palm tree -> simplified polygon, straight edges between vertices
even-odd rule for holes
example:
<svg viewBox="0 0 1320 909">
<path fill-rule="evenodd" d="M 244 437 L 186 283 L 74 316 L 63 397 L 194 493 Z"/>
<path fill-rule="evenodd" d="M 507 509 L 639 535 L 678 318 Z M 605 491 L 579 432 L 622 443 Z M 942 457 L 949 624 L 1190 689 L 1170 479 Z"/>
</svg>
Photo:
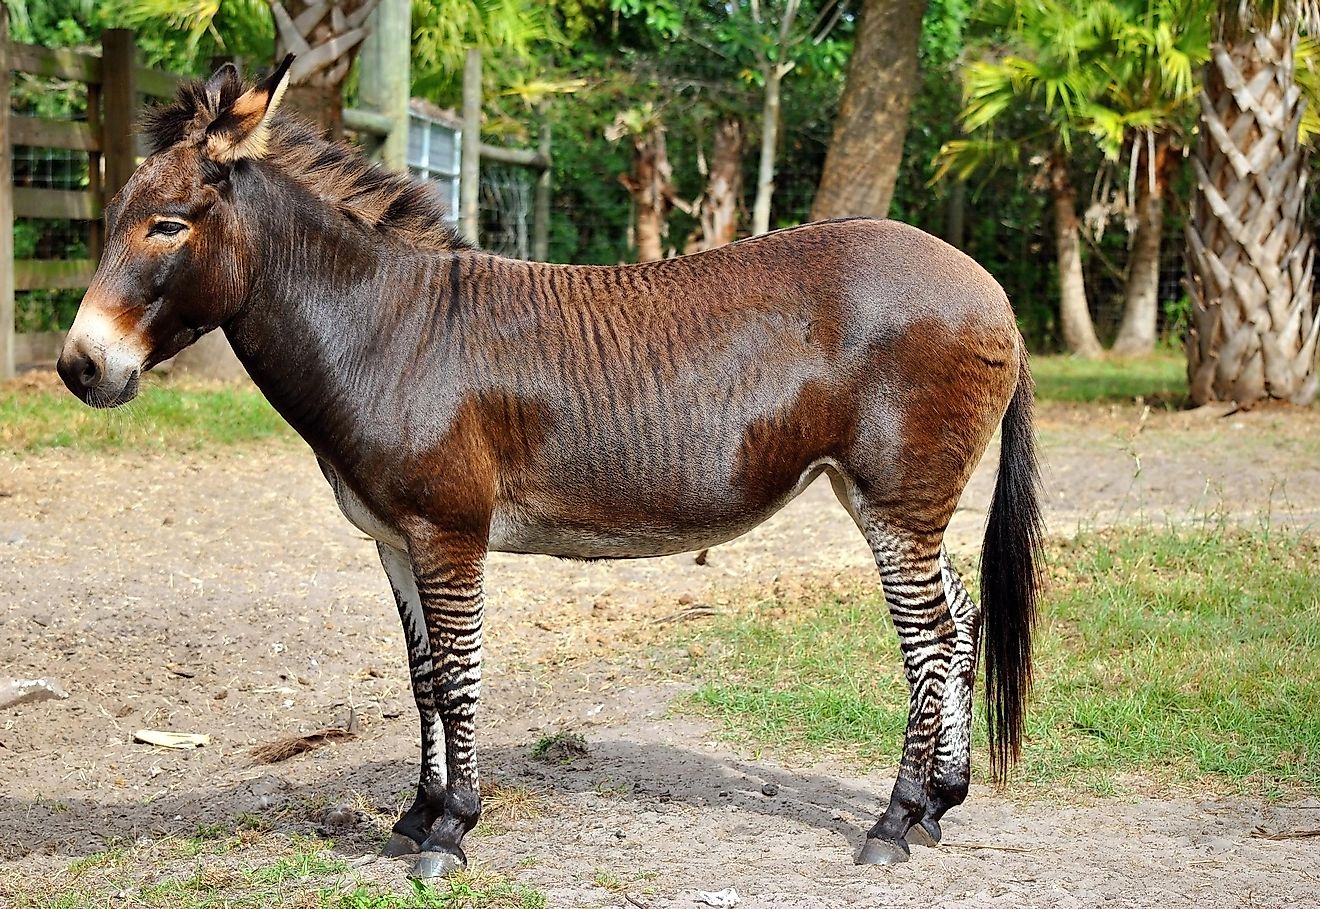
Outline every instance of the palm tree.
<svg viewBox="0 0 1320 909">
<path fill-rule="evenodd" d="M 964 127 L 987 133 L 1024 101 L 1044 106 L 1046 115 L 1035 133 L 1014 135 L 1013 144 L 1047 164 L 1043 178 L 1054 194 L 1056 244 L 1061 288 L 1061 325 L 1069 351 L 1091 357 L 1101 352 L 1086 306 L 1080 259 L 1074 189 L 1067 160 L 1075 134 L 1089 133 L 1109 160 L 1127 162 L 1132 238 L 1125 284 L 1123 317 L 1113 351 L 1122 355 L 1147 354 L 1154 348 L 1157 322 L 1160 254 L 1166 190 L 1179 165 L 1184 122 L 1190 119 L 1198 67 L 1208 59 L 1210 0 L 1104 0 L 1088 3 L 1065 0 L 1008 0 L 988 6 L 987 21 L 1009 35 L 1020 54 L 973 63 L 967 70 Z M 941 152 L 944 162 L 967 173 L 992 149 L 977 138 L 949 143 Z"/>
<path fill-rule="evenodd" d="M 313 121 L 330 137 L 339 138 L 342 134 L 343 84 L 368 32 L 368 18 L 380 0 L 340 0 L 334 4 L 320 0 L 268 0 L 276 28 L 276 60 L 291 52 L 297 56 L 289 72 L 290 89 L 286 103 Z"/>
<path fill-rule="evenodd" d="M 1296 0 L 1254 3 L 1223 0 L 1214 23 L 1215 38 L 1200 97 L 1200 134 L 1193 162 L 1196 180 L 1186 234 L 1189 270 L 1187 285 L 1192 305 L 1187 349 L 1190 396 L 1195 404 L 1227 400 L 1246 407 L 1270 398 L 1308 404 L 1317 393 L 1316 351 L 1320 324 L 1312 291 L 1313 242 L 1306 220 L 1308 157 L 1297 135 L 1306 104 L 1294 73 L 1302 4 Z"/>
<path fill-rule="evenodd" d="M 289 52 L 298 55 L 289 73 L 291 88 L 285 102 L 318 124 L 327 133 L 336 137 L 342 132 L 342 88 L 352 64 L 368 32 L 368 18 L 380 0 L 223 0 L 224 8 L 241 10 L 248 22 L 264 5 L 274 23 L 276 61 Z M 202 36 L 215 30 L 222 8 L 222 0 L 117 0 L 115 10 L 127 24 L 138 28 L 164 25 L 187 32 L 194 47 Z M 261 67 L 261 61 L 248 61 Z"/>
<path fill-rule="evenodd" d="M 850 215 L 887 216 L 901 162 L 911 103 L 921 83 L 918 67 L 919 46 L 928 0 L 866 0 L 851 5 L 858 15 L 854 45 L 832 135 L 811 212 L 812 220 Z"/>
<path fill-rule="evenodd" d="M 1109 46 L 1110 4 L 1077 5 L 1063 0 L 1008 1 L 990 4 L 983 12 L 986 22 L 1012 38 L 1022 55 L 1009 53 L 970 62 L 964 70 L 964 108 L 959 119 L 969 138 L 947 142 L 937 157 L 936 180 L 953 173 L 963 180 L 979 169 L 1019 162 L 1023 156 L 1039 165 L 1038 183 L 1050 192 L 1053 203 L 1056 263 L 1060 288 L 1060 326 L 1067 351 L 1091 359 L 1103 354 L 1089 311 L 1082 269 L 1080 222 L 1077 211 L 1077 193 L 1070 164 L 1075 139 L 1090 130 L 1108 79 L 1103 66 Z"/>
<path fill-rule="evenodd" d="M 1112 24 L 1112 50 L 1102 62 L 1109 81 L 1094 117 L 1092 131 L 1109 157 L 1127 160 L 1132 231 L 1121 324 L 1112 349 L 1118 355 L 1144 355 L 1153 351 L 1156 340 L 1161 242 L 1163 234 L 1165 198 L 1170 182 L 1181 165 L 1184 125 L 1190 118 L 1198 88 L 1198 69 L 1209 59 L 1209 0 L 1132 0 L 1116 4 L 1117 17 Z"/>
</svg>

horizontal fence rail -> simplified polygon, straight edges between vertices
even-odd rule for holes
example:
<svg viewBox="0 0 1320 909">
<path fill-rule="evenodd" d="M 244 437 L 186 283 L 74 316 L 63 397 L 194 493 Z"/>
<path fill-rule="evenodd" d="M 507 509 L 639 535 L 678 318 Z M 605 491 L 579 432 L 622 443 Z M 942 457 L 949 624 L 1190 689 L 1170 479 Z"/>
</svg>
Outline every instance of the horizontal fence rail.
<svg viewBox="0 0 1320 909">
<path fill-rule="evenodd" d="M 15 292 L 82 289 L 90 283 L 100 254 L 101 235 L 99 221 L 105 204 L 129 178 L 145 151 L 133 128 L 145 100 L 171 98 L 184 77 L 142 66 L 132 32 L 108 29 L 102 36 L 100 55 L 66 49 L 52 49 L 9 42 L 7 17 L 0 16 L 0 379 L 12 375 L 17 365 L 33 354 L 48 355 L 53 333 L 43 332 L 18 340 L 15 334 Z M 11 113 L 11 86 L 14 73 L 84 84 L 88 90 L 85 120 L 59 120 Z M 14 259 L 14 218 L 90 222 L 88 257 L 67 259 Z M 13 147 L 79 152 L 88 156 L 85 184 L 81 189 L 14 185 Z"/>
</svg>

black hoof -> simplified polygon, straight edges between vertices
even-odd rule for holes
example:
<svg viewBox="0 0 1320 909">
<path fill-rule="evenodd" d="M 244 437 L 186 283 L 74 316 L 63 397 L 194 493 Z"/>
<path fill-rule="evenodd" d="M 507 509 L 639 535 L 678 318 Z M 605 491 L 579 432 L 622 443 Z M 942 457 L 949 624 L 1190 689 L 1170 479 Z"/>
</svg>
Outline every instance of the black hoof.
<svg viewBox="0 0 1320 909">
<path fill-rule="evenodd" d="M 908 861 L 910 856 L 909 851 L 904 844 L 891 842 L 877 838 L 868 838 L 856 858 L 856 863 L 860 865 L 890 865 Z"/>
<path fill-rule="evenodd" d="M 938 845 L 942 836 L 941 829 L 938 822 L 929 818 L 923 818 L 921 821 L 911 827 L 904 837 L 909 846 L 915 845 L 926 847 L 934 847 Z"/>
<path fill-rule="evenodd" d="M 399 857 L 418 854 L 421 850 L 417 841 L 404 834 L 394 831 L 381 851 L 381 855 L 385 857 Z"/>
<path fill-rule="evenodd" d="M 416 864 L 411 873 L 411 877 L 423 881 L 438 880 L 446 877 L 456 871 L 466 867 L 466 863 L 461 856 L 449 852 L 423 851 L 419 856 Z"/>
</svg>

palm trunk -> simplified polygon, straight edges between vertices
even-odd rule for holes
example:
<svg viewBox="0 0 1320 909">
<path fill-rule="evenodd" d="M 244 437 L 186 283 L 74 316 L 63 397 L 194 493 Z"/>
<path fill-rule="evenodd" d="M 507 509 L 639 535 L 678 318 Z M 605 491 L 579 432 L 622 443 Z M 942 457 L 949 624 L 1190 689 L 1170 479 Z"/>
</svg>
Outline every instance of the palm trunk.
<svg viewBox="0 0 1320 909">
<path fill-rule="evenodd" d="M 343 138 L 342 101 L 342 86 L 338 85 L 330 86 L 319 84 L 292 85 L 287 91 L 287 97 L 283 106 L 299 115 L 317 126 L 322 136 L 333 141 L 338 141 Z"/>
<path fill-rule="evenodd" d="M 297 55 L 289 74 L 290 84 L 286 106 L 297 111 L 320 127 L 323 134 L 337 140 L 342 134 L 343 84 L 368 32 L 367 19 L 380 0 L 346 0 L 336 3 L 318 2 L 314 0 L 268 0 L 276 28 L 276 60 L 282 59 L 288 52 Z"/>
<path fill-rule="evenodd" d="M 1308 161 L 1296 133 L 1304 103 L 1292 77 L 1297 30 L 1285 20 L 1258 29 L 1229 27 L 1213 47 L 1201 95 L 1201 126 L 1193 165 L 1197 180 L 1187 232 L 1191 321 L 1187 346 L 1190 395 L 1194 404 L 1229 400 L 1246 407 L 1269 398 L 1305 403 L 1314 399 L 1317 391 L 1316 354 L 1320 324 L 1312 294 L 1313 243 L 1306 221 Z"/>
<path fill-rule="evenodd" d="M 1140 155 L 1134 164 L 1138 171 L 1135 177 L 1136 195 L 1134 202 L 1136 221 L 1125 286 L 1123 315 L 1112 351 L 1121 356 L 1141 356 L 1151 354 L 1155 348 L 1158 322 L 1160 265 L 1165 209 L 1165 193 L 1168 181 L 1170 163 L 1174 158 L 1172 146 L 1167 136 L 1157 136 L 1154 141 L 1153 166 Z"/>
<path fill-rule="evenodd" d="M 1076 192 L 1068 173 L 1066 157 L 1057 152 L 1050 160 L 1050 181 L 1054 204 L 1056 255 L 1060 292 L 1060 324 L 1066 349 L 1074 355 L 1090 359 L 1101 356 L 1103 351 L 1095 332 L 1088 305 L 1081 260 L 1080 227 L 1076 211 Z"/>
</svg>

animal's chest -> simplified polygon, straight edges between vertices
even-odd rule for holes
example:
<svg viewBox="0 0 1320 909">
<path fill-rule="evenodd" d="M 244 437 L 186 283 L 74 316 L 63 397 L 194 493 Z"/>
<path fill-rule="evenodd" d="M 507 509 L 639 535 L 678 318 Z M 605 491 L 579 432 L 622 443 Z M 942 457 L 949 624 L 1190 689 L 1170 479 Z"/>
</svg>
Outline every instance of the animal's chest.
<svg viewBox="0 0 1320 909">
<path fill-rule="evenodd" d="M 345 517 L 363 533 L 376 540 L 401 551 L 407 552 L 407 544 L 402 534 L 383 520 L 371 509 L 365 503 L 327 462 L 318 460 L 322 471 L 333 490 L 338 506 Z"/>
</svg>

